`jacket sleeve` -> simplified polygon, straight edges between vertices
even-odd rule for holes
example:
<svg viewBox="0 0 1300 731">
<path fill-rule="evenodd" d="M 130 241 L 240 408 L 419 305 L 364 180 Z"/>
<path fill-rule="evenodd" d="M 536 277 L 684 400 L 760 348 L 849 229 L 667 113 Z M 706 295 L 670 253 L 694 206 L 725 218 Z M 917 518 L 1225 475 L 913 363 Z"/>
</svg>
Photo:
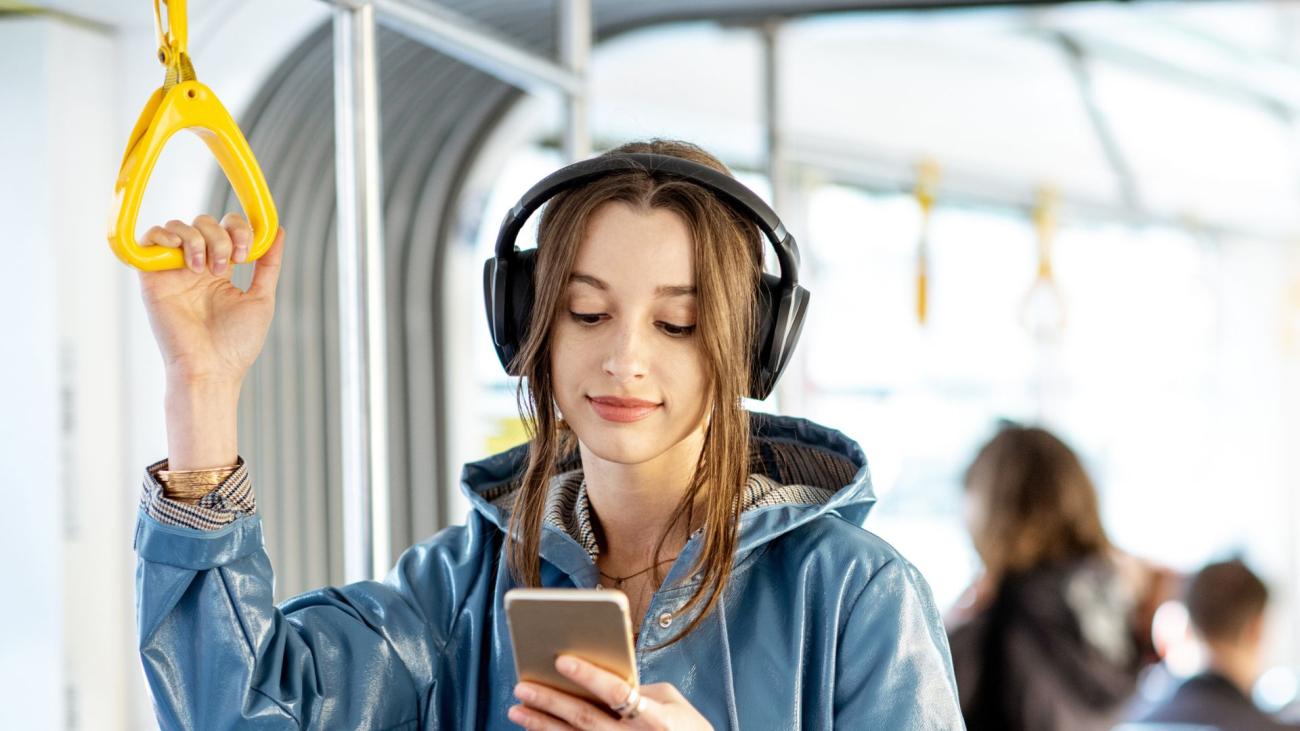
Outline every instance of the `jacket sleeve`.
<svg viewBox="0 0 1300 731">
<path fill-rule="evenodd" d="M 167 525 L 188 527 L 203 530 L 216 530 L 242 517 L 256 513 L 256 503 L 248 470 L 242 457 L 238 457 L 236 466 L 228 471 L 213 471 L 224 475 L 224 479 L 216 487 L 196 501 L 173 500 L 166 496 L 166 490 L 158 479 L 157 473 L 167 467 L 168 460 L 163 459 L 149 466 L 146 470 L 141 493 L 140 510 L 159 522 Z"/>
<path fill-rule="evenodd" d="M 946 635 L 928 586 L 914 566 L 897 556 L 877 568 L 847 611 L 836 662 L 835 727 L 910 730 L 964 729 Z"/>
<path fill-rule="evenodd" d="M 439 557 L 461 544 L 455 527 L 405 553 L 385 582 L 365 582 L 307 593 L 276 607 L 272 600 L 273 575 L 257 515 L 244 516 L 215 531 L 163 524 L 142 509 L 136 531 L 137 568 L 136 581 L 139 649 L 162 728 L 319 728 L 382 729 L 414 727 L 425 712 L 454 596 L 444 568 L 455 563 Z"/>
</svg>

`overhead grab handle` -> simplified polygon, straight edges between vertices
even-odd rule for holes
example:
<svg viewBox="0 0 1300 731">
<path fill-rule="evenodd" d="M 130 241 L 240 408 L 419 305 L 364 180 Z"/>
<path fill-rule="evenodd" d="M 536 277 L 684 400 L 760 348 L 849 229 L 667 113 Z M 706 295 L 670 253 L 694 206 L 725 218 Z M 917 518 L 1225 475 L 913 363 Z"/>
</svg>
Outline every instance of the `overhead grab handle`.
<svg viewBox="0 0 1300 731">
<path fill-rule="evenodd" d="M 265 178 L 241 130 L 213 91 L 196 79 L 187 53 L 186 0 L 154 0 L 155 27 L 159 45 L 158 59 L 167 69 L 164 84 L 151 95 L 130 135 L 114 190 L 114 207 L 108 237 L 113 252 L 122 262 L 147 272 L 185 267 L 182 249 L 140 245 L 135 238 L 137 220 L 144 193 L 163 149 L 174 133 L 186 128 L 200 137 L 216 159 L 241 204 L 253 230 L 253 241 L 247 261 L 256 260 L 270 248 L 278 227 L 278 216 Z M 167 18 L 161 17 L 165 7 Z"/>
</svg>

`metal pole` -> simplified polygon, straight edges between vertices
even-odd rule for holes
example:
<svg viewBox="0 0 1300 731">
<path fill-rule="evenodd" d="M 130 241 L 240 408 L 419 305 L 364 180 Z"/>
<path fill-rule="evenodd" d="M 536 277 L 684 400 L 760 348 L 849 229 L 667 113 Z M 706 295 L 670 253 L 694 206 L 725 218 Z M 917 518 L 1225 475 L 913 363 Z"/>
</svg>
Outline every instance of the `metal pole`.
<svg viewBox="0 0 1300 731">
<path fill-rule="evenodd" d="M 334 9 L 335 106 L 338 265 L 340 340 L 344 547 L 345 580 L 351 582 L 383 576 L 389 565 L 387 397 L 385 345 L 386 325 L 384 282 L 375 11 L 369 3 Z"/>
<path fill-rule="evenodd" d="M 761 26 L 762 53 L 763 119 L 765 159 L 768 175 L 772 188 L 773 208 L 781 212 L 786 196 L 786 162 L 784 158 L 782 131 L 779 118 L 779 77 L 777 39 L 779 25 L 773 21 Z"/>
<path fill-rule="evenodd" d="M 559 6 L 559 32 L 562 63 L 571 74 L 580 81 L 579 88 L 566 91 L 566 114 L 564 134 L 564 153 L 569 163 L 586 158 L 591 152 L 588 112 L 587 70 L 592 42 L 592 17 L 590 0 L 562 0 Z"/>
<path fill-rule="evenodd" d="M 806 220 L 806 199 L 803 192 L 794 186 L 790 178 L 789 156 L 780 115 L 781 102 L 779 33 L 781 28 L 780 20 L 770 20 L 759 27 L 761 47 L 764 147 L 767 172 L 772 192 L 772 206 L 780 215 L 788 230 L 798 233 Z M 804 383 L 806 375 L 806 349 L 796 349 L 775 391 L 777 410 L 782 413 L 803 413 L 805 404 Z M 801 276 L 806 283 L 810 264 L 806 257 L 799 268 Z"/>
</svg>

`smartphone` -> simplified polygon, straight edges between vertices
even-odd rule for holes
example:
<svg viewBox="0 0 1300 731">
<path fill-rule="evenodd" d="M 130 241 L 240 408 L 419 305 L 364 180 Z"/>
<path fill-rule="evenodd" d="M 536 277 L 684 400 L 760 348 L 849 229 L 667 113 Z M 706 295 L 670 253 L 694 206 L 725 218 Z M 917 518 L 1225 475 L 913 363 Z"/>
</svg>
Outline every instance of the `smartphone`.
<svg viewBox="0 0 1300 731">
<path fill-rule="evenodd" d="M 599 706 L 606 705 L 585 689 L 571 682 L 555 669 L 556 658 L 561 654 L 572 654 L 617 675 L 634 687 L 638 682 L 628 599 L 622 591 L 607 589 L 550 589 L 516 588 L 506 592 L 504 600 L 518 680 L 546 685 L 588 700 Z"/>
</svg>

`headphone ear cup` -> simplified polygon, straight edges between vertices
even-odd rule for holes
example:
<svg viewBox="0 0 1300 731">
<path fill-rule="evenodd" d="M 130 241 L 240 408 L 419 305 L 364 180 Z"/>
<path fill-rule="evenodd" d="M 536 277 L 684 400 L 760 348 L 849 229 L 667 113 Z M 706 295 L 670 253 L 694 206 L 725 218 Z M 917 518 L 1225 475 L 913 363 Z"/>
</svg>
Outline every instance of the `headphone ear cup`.
<svg viewBox="0 0 1300 731">
<path fill-rule="evenodd" d="M 485 311 L 492 343 L 503 366 L 509 362 L 503 347 L 507 337 L 504 325 L 504 298 L 498 297 L 499 283 L 504 281 L 507 264 L 494 256 L 487 259 L 484 264 L 483 284 Z"/>
<path fill-rule="evenodd" d="M 527 337 L 533 304 L 536 249 L 517 251 L 508 259 L 493 257 L 486 260 L 484 268 L 484 294 L 487 317 L 494 348 L 503 367 L 509 375 L 520 375 L 513 363 Z"/>
<path fill-rule="evenodd" d="M 521 375 L 513 362 L 527 339 L 532 316 L 535 288 L 536 248 L 516 252 L 511 263 L 510 274 L 506 281 L 507 307 L 507 323 L 510 329 L 510 361 L 506 366 L 510 375 Z"/>
<path fill-rule="evenodd" d="M 780 304 L 780 278 L 774 275 L 762 273 L 757 293 L 757 325 L 751 364 L 752 370 L 750 396 L 759 399 L 765 398 L 775 381 L 770 375 L 777 364 L 771 358 L 777 310 Z"/>
<path fill-rule="evenodd" d="M 791 304 L 788 317 L 788 323 L 778 357 L 773 383 L 778 379 L 783 372 L 799 340 L 801 333 L 809 300 L 809 291 L 796 284 L 791 294 Z"/>
<path fill-rule="evenodd" d="M 761 400 L 768 396 L 785 368 L 800 336 L 809 297 L 809 292 L 797 284 L 790 290 L 783 290 L 778 276 L 762 274 L 758 294 L 758 326 L 753 357 L 753 371 L 750 398 Z"/>
</svg>

